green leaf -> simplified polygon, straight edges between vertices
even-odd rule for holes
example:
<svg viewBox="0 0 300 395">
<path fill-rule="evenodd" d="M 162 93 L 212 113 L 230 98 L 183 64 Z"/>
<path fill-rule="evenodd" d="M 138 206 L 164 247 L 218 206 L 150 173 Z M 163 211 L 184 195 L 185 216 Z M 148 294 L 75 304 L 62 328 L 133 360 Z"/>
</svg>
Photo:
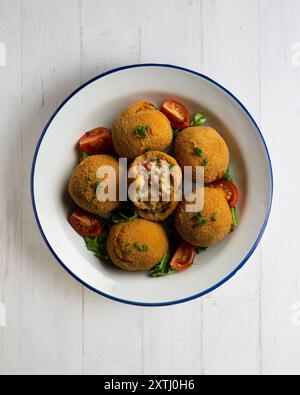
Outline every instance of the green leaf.
<svg viewBox="0 0 300 395">
<path fill-rule="evenodd" d="M 87 249 L 92 252 L 98 257 L 105 260 L 109 260 L 109 257 L 106 250 L 106 246 L 107 232 L 105 232 L 102 234 L 103 235 L 96 238 L 87 238 L 89 237 L 84 238 L 86 245 Z"/>
<path fill-rule="evenodd" d="M 125 214 L 122 212 L 121 211 L 113 215 L 112 219 L 111 219 L 114 224 L 117 224 L 123 222 L 127 222 L 132 221 L 138 218 L 138 214 L 137 213 L 133 208 L 129 207 L 127 209 L 127 207 L 122 210 L 126 211 L 124 210 L 129 211 Z"/>
<path fill-rule="evenodd" d="M 195 115 L 193 121 L 191 122 L 191 126 L 193 127 L 200 126 L 204 125 L 207 121 L 207 117 L 203 114 L 201 113 L 199 113 Z"/>
<path fill-rule="evenodd" d="M 230 169 L 228 169 L 225 174 L 224 177 L 225 179 L 231 182 L 233 182 L 233 178 L 230 172 Z"/>
<path fill-rule="evenodd" d="M 153 268 L 150 272 L 151 277 L 156 277 L 156 278 L 165 276 L 175 272 L 175 270 L 170 267 L 170 263 L 171 253 L 169 250 L 166 255 L 165 255 L 160 263 Z"/>
<path fill-rule="evenodd" d="M 194 153 L 199 156 L 202 156 L 204 154 L 203 150 L 197 147 L 197 148 L 194 149 Z"/>
</svg>

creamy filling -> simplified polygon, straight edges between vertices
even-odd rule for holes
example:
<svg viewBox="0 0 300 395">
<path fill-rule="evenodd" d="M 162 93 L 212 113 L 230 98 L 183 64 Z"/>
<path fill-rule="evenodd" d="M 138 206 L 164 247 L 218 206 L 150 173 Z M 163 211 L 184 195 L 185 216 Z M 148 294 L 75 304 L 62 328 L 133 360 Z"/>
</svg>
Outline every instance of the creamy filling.
<svg viewBox="0 0 300 395">
<path fill-rule="evenodd" d="M 140 209 L 156 214 L 162 213 L 168 210 L 174 197 L 175 177 L 178 171 L 177 167 L 168 162 L 165 158 L 161 157 L 148 159 L 143 159 L 137 164 L 136 169 L 135 181 L 137 186 L 136 197 L 135 201 Z"/>
</svg>

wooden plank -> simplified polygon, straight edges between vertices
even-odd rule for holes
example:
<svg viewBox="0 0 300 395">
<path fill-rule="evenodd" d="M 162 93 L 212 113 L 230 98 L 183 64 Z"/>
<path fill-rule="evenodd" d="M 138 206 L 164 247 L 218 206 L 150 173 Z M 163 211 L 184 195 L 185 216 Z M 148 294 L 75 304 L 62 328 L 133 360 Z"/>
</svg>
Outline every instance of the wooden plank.
<svg viewBox="0 0 300 395">
<path fill-rule="evenodd" d="M 2 53 L 2 65 L 0 69 L 0 126 L 1 136 L 0 153 L 2 160 L 0 171 L 0 216 L 1 220 L 0 243 L 0 301 L 2 314 L 0 328 L 0 374 L 14 374 L 19 372 L 21 367 L 20 349 L 22 328 L 21 329 L 22 273 L 22 148 L 20 143 L 21 139 L 21 80 L 20 76 L 21 58 L 21 1 L 2 0 L 0 4 L 1 21 L 0 26 L 0 40 L 2 44 L 2 48 L 5 52 L 5 60 Z"/>
<path fill-rule="evenodd" d="M 273 210 L 270 224 L 263 243 L 263 281 L 262 285 L 263 307 L 262 337 L 263 353 L 263 374 L 300 374 L 300 331 L 297 325 L 297 312 L 299 312 L 300 292 L 299 238 L 298 224 L 300 219 L 298 208 L 299 185 L 296 180 L 298 165 L 300 137 L 299 133 L 300 117 L 299 87 L 300 83 L 300 64 L 296 61 L 299 57 L 299 50 L 300 34 L 299 16 L 300 12 L 300 4 L 298 0 L 283 1 L 278 0 L 261 2 L 262 56 L 262 126 L 268 142 L 273 162 L 275 178 L 275 192 Z"/>
<path fill-rule="evenodd" d="M 80 11 L 78 2 L 71 0 L 55 0 L 50 2 L 31 0 L 23 1 L 22 16 L 22 112 L 24 203 L 24 245 L 23 249 L 22 318 L 23 332 L 21 353 L 22 357 L 22 369 L 23 373 L 48 374 L 77 374 L 82 372 L 82 287 L 70 278 L 47 252 L 39 234 L 32 213 L 28 183 L 34 148 L 41 131 L 47 120 L 61 100 L 80 83 Z"/>
<path fill-rule="evenodd" d="M 139 62 L 140 54 L 140 0 L 116 0 L 112 1 L 108 0 L 81 0 L 81 66 L 82 80 L 87 80 L 103 72 L 114 68 Z"/>
<path fill-rule="evenodd" d="M 261 356 L 260 341 L 260 270 L 261 258 L 259 249 L 247 265 L 234 279 L 205 299 L 203 321 L 203 360 L 204 366 L 202 371 L 206 374 L 255 374 L 260 372 L 260 360 Z M 250 109 L 255 116 L 259 118 L 260 110 L 260 97 L 259 28 L 258 7 L 259 1 L 255 0 L 221 0 L 215 1 L 203 0 L 204 17 L 204 71 L 233 91 Z"/>
</svg>

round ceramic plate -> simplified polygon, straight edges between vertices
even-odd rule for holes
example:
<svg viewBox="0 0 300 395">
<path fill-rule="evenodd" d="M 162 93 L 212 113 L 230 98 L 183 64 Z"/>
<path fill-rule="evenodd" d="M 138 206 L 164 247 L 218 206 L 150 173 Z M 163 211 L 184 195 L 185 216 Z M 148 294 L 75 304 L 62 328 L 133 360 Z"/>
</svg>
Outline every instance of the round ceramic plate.
<svg viewBox="0 0 300 395">
<path fill-rule="evenodd" d="M 271 163 L 264 139 L 256 123 L 244 106 L 227 90 L 209 78 L 193 71 L 169 65 L 148 64 L 124 67 L 99 76 L 80 87 L 64 101 L 51 118 L 45 128 L 39 141 L 33 163 L 32 178 L 32 194 L 34 210 L 39 228 L 47 245 L 60 264 L 75 278 L 90 289 L 102 295 L 121 302 L 146 306 L 161 306 L 185 302 L 202 296 L 217 288 L 232 277 L 248 260 L 257 246 L 266 227 L 271 208 L 273 180 Z M 114 118 L 127 106 L 135 102 L 146 100 L 158 105 L 168 98 L 175 98 L 187 105 L 191 113 L 202 112 L 209 115 L 209 125 L 216 128 L 224 137 L 229 147 L 231 155 L 231 171 L 240 191 L 240 198 L 238 206 L 239 218 L 239 227 L 221 243 L 198 256 L 194 266 L 184 272 L 161 278 L 152 278 L 146 273 L 135 273 L 123 272 L 107 262 L 102 262 L 86 249 L 83 239 L 74 232 L 67 220 L 71 208 L 66 191 L 68 180 L 78 161 L 75 144 L 84 132 L 99 126 L 111 127 Z"/>
</svg>

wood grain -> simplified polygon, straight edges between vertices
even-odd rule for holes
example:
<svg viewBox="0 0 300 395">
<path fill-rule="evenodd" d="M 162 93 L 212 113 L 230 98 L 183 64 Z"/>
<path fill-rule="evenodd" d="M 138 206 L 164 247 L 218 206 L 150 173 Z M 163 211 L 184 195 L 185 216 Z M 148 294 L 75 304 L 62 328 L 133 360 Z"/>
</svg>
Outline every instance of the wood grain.
<svg viewBox="0 0 300 395">
<path fill-rule="evenodd" d="M 263 271 L 262 294 L 262 319 L 263 374 L 300 374 L 300 368 L 299 358 L 300 352 L 300 328 L 292 325 L 293 304 L 300 302 L 300 270 L 298 253 L 299 249 L 299 227 L 300 214 L 297 209 L 299 192 L 299 186 L 296 180 L 299 156 L 298 151 L 300 140 L 300 104 L 299 97 L 300 75 L 300 68 L 295 66 L 292 61 L 294 54 L 292 50 L 293 44 L 300 41 L 300 27 L 299 23 L 300 3 L 296 0 L 287 1 L 261 2 L 262 48 L 262 126 L 265 133 L 273 160 L 275 179 L 275 190 L 273 210 L 270 224 L 263 241 L 262 267 Z"/>
<path fill-rule="evenodd" d="M 211 374 L 255 374 L 260 372 L 261 357 L 260 336 L 260 289 L 261 279 L 260 274 L 261 252 L 259 247 L 248 265 L 239 272 L 233 280 L 207 298 L 204 303 L 203 341 L 204 345 L 204 373 Z M 243 0 L 243 13 L 238 0 L 228 0 L 214 1 L 204 0 L 204 72 L 211 75 L 227 87 L 243 101 L 257 119 L 260 115 L 260 33 L 258 0 Z"/>
</svg>

